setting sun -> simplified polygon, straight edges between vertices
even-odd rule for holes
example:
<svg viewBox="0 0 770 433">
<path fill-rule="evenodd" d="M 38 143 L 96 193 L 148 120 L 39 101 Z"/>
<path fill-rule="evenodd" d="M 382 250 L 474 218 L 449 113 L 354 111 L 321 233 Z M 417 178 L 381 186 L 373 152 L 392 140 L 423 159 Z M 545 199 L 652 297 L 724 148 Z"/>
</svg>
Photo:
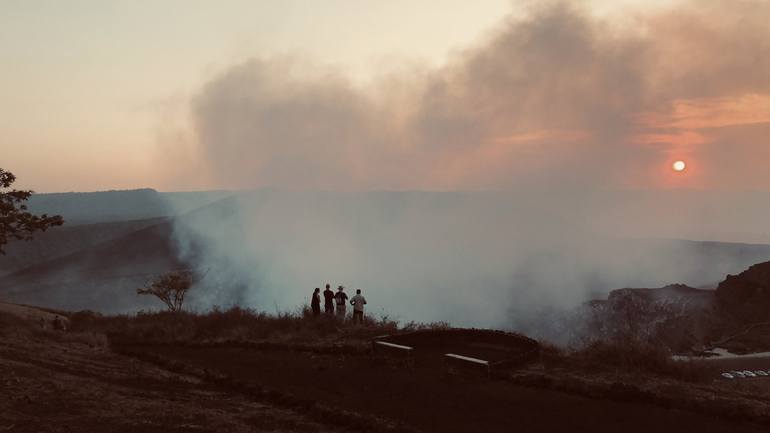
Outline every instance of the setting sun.
<svg viewBox="0 0 770 433">
<path fill-rule="evenodd" d="M 686 167 L 686 163 L 680 159 L 672 164 L 672 167 L 674 171 L 680 172 L 684 171 Z"/>
</svg>

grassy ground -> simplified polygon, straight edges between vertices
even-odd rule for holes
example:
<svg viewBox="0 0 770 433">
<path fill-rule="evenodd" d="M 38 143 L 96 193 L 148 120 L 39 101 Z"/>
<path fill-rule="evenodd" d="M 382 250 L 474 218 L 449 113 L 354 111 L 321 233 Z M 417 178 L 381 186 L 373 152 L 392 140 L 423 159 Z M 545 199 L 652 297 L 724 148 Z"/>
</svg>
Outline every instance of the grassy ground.
<svg viewBox="0 0 770 433">
<path fill-rule="evenodd" d="M 544 346 L 539 361 L 512 372 L 504 380 L 484 381 L 449 378 L 439 366 L 416 365 L 412 369 L 375 361 L 367 351 L 372 337 L 424 329 L 446 329 L 447 324 L 399 324 L 385 318 L 368 318 L 362 326 L 331 316 L 314 317 L 305 311 L 274 316 L 237 308 L 205 313 L 151 313 L 128 316 L 104 316 L 89 312 L 67 313 L 70 325 L 68 333 L 42 329 L 32 320 L 21 326 L 18 317 L 0 315 L 0 369 L 6 372 L 0 382 L 10 397 L 0 402 L 0 431 L 88 431 L 94 424 L 118 431 L 335 431 L 341 426 L 335 414 L 346 413 L 344 427 L 356 431 L 375 426 L 381 431 L 408 431 L 411 425 L 425 431 L 508 431 L 511 425 L 526 426 L 528 431 L 557 431 L 568 424 L 573 431 L 648 431 L 673 426 L 699 426 L 699 431 L 763 431 L 755 425 L 740 421 L 770 422 L 770 396 L 751 390 L 722 388 L 700 364 L 676 362 L 658 345 L 637 340 L 594 342 L 570 351 Z M 672 413 L 668 408 L 686 409 Z"/>
<path fill-rule="evenodd" d="M 650 375 L 688 382 L 703 383 L 711 381 L 714 377 L 713 373 L 704 362 L 696 361 L 679 361 L 673 360 L 670 351 L 662 345 L 657 345 L 651 342 L 630 338 L 621 340 L 605 341 L 594 341 L 573 350 L 566 352 L 555 349 L 550 352 L 554 357 L 548 360 L 556 363 L 569 364 L 574 370 L 582 370 L 589 373 L 616 372 L 628 375 Z"/>
<path fill-rule="evenodd" d="M 91 432 L 162 433 L 222 432 L 243 433 L 258 431 L 268 431 L 281 433 L 314 431 L 335 433 L 341 429 L 317 421 L 296 411 L 264 402 L 258 402 L 188 375 L 173 372 L 133 358 L 118 355 L 110 350 L 103 334 L 89 332 L 65 332 L 41 329 L 36 321 L 23 321 L 16 317 L 0 313 L 0 432 L 86 433 Z"/>
<path fill-rule="evenodd" d="M 215 310 L 202 314 L 183 312 L 159 312 L 134 315 L 104 316 L 89 312 L 74 313 L 69 316 L 72 330 L 104 333 L 111 339 L 127 342 L 156 343 L 206 343 L 242 341 L 311 345 L 327 345 L 342 344 L 346 345 L 367 344 L 375 336 L 405 332 L 413 330 L 443 328 L 448 325 L 441 323 L 423 324 L 409 323 L 402 326 L 386 317 L 374 318 L 367 315 L 363 325 L 354 325 L 350 320 L 331 315 L 314 316 L 307 310 L 273 315 L 235 307 L 227 310 Z"/>
<path fill-rule="evenodd" d="M 269 343 L 291 347 L 345 347 L 367 350 L 372 338 L 384 335 L 393 335 L 427 329 L 449 329 L 446 323 L 417 324 L 412 322 L 402 325 L 385 317 L 375 318 L 367 316 L 363 325 L 353 325 L 350 320 L 331 315 L 313 316 L 308 309 L 274 315 L 236 307 L 228 310 L 215 309 L 207 313 L 168 312 L 141 313 L 136 315 L 104 316 L 89 312 L 80 312 L 69 315 L 72 331 L 104 334 L 111 341 L 123 344 L 186 344 L 201 345 L 223 343 Z M 637 376 L 658 376 L 687 382 L 704 383 L 713 379 L 714 374 L 705 364 L 695 361 L 674 361 L 664 346 L 633 338 L 620 340 L 588 342 L 576 348 L 564 349 L 544 345 L 541 358 L 546 365 L 558 367 L 567 365 L 572 370 L 592 374 L 610 373 Z"/>
</svg>

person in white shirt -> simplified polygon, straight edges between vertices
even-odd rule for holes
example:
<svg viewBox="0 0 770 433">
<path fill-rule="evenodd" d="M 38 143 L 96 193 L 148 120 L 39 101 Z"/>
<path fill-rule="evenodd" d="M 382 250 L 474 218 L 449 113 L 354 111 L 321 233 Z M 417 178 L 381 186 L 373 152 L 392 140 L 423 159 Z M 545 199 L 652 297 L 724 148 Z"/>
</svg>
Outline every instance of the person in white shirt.
<svg viewBox="0 0 770 433">
<path fill-rule="evenodd" d="M 354 324 L 358 321 L 363 324 L 364 307 L 367 303 L 366 299 L 361 295 L 361 289 L 356 289 L 356 295 L 351 298 L 350 303 L 354 306 L 353 319 Z"/>
</svg>

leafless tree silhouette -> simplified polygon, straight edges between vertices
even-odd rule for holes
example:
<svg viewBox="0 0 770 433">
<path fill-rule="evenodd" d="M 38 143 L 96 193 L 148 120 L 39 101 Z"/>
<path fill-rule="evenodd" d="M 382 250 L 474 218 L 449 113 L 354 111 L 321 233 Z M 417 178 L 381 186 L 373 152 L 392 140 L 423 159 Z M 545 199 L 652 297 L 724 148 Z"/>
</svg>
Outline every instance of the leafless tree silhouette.
<svg viewBox="0 0 770 433">
<path fill-rule="evenodd" d="M 143 287 L 137 288 L 137 294 L 142 295 L 153 295 L 160 299 L 167 307 L 170 312 L 177 312 L 182 310 L 185 297 L 189 290 L 199 278 L 195 271 L 188 269 L 168 272 L 160 275 Z"/>
</svg>

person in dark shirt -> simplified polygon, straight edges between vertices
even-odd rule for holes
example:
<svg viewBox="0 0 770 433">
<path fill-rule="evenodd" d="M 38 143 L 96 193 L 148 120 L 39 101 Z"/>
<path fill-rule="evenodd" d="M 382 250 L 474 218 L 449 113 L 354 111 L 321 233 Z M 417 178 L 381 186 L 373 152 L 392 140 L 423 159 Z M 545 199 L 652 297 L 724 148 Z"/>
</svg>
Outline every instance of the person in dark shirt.
<svg viewBox="0 0 770 433">
<path fill-rule="evenodd" d="M 344 318 L 346 314 L 346 308 L 348 296 L 344 292 L 344 287 L 339 285 L 338 291 L 334 296 L 336 303 L 336 312 L 338 317 Z"/>
<path fill-rule="evenodd" d="M 335 296 L 333 291 L 330 288 L 330 284 L 327 283 L 323 293 L 325 314 L 334 314 L 334 300 Z"/>
<path fill-rule="evenodd" d="M 320 294 L 320 290 L 319 288 L 315 288 L 315 290 L 312 295 L 311 306 L 312 313 L 315 317 L 316 316 L 320 315 L 320 301 L 321 299 Z"/>
</svg>

